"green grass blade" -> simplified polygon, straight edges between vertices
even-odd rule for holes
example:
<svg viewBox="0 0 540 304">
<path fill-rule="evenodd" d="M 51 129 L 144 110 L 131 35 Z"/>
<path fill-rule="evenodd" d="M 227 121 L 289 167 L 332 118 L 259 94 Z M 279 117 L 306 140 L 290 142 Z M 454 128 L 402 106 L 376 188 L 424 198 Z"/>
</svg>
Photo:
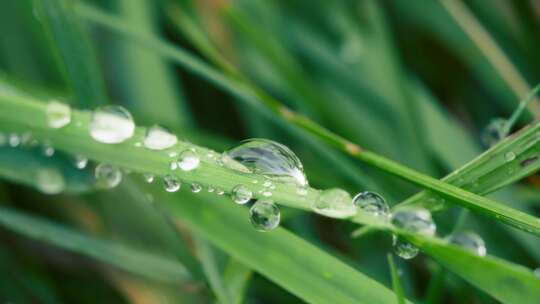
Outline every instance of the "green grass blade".
<svg viewBox="0 0 540 304">
<path fill-rule="evenodd" d="M 201 262 L 203 270 L 209 283 L 209 284 L 217 298 L 219 303 L 226 304 L 232 304 L 233 302 L 229 293 L 229 291 L 226 287 L 220 270 L 215 256 L 214 255 L 214 251 L 209 243 L 205 240 L 199 237 L 195 236 L 194 241 L 197 254 Z"/>
<path fill-rule="evenodd" d="M 1 206 L 0 211 L 0 224 L 5 227 L 19 234 L 57 246 L 67 250 L 82 254 L 130 272 L 156 280 L 171 282 L 183 282 L 191 279 L 183 265 L 176 261 L 170 260 L 147 253 L 138 251 L 109 241 L 96 239 L 74 231 L 52 222 L 22 213 Z"/>
<path fill-rule="evenodd" d="M 393 257 L 391 253 L 387 254 L 387 258 L 390 270 L 391 277 L 393 289 L 395 294 L 396 294 L 397 302 L 399 304 L 404 304 L 405 302 L 405 298 L 403 288 L 401 284 L 398 272 L 396 268 L 395 262 Z"/>
<path fill-rule="evenodd" d="M 56 43 L 60 56 L 62 60 L 68 82 L 76 98 L 77 105 L 82 107 L 87 106 L 93 107 L 97 105 L 104 104 L 108 100 L 106 91 L 100 68 L 95 52 L 87 35 L 75 13 L 71 1 L 61 0 L 37 0 L 35 3 L 37 12 Z"/>
<path fill-rule="evenodd" d="M 248 285 L 253 274 L 253 270 L 241 263 L 237 260 L 233 258 L 230 258 L 225 268 L 223 280 L 232 298 L 232 303 L 238 304 L 243 303 L 246 293 Z"/>
</svg>

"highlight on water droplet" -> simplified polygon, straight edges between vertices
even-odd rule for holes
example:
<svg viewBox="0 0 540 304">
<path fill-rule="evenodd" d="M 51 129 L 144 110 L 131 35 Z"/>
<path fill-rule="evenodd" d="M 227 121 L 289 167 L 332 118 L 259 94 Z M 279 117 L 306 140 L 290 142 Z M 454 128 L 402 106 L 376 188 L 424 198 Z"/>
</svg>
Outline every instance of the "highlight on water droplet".
<svg viewBox="0 0 540 304">
<path fill-rule="evenodd" d="M 215 191 L 216 194 L 220 196 L 223 195 L 224 195 L 225 191 L 221 188 L 216 188 Z"/>
<path fill-rule="evenodd" d="M 358 207 L 358 209 L 367 214 L 372 216 L 379 217 L 388 217 L 390 213 L 390 209 L 384 198 L 380 195 L 373 192 L 366 191 L 358 194 L 353 198 L 353 204 Z"/>
<path fill-rule="evenodd" d="M 335 188 L 321 191 L 317 199 L 313 202 L 312 209 L 317 213 L 326 216 L 336 218 L 345 218 L 353 216 L 356 214 L 357 210 L 356 206 L 352 203 L 352 199 L 349 193 L 341 189 Z"/>
<path fill-rule="evenodd" d="M 95 171 L 95 177 L 97 186 L 104 188 L 113 188 L 119 185 L 122 180 L 123 176 L 122 171 L 118 168 L 112 165 L 101 163 L 96 166 Z"/>
<path fill-rule="evenodd" d="M 470 232 L 461 232 L 453 234 L 448 237 L 448 241 L 451 243 L 464 248 L 472 252 L 481 257 L 485 256 L 487 252 L 485 243 L 483 239 L 477 234 L 469 231 Z"/>
<path fill-rule="evenodd" d="M 483 144 L 487 147 L 491 147 L 496 144 L 504 138 L 508 134 L 505 134 L 506 130 L 505 131 L 507 120 L 503 118 L 496 118 L 492 119 L 482 132 L 481 139 Z"/>
<path fill-rule="evenodd" d="M 200 184 L 196 183 L 192 183 L 190 187 L 191 191 L 191 192 L 195 193 L 199 193 L 202 189 L 202 186 Z"/>
<path fill-rule="evenodd" d="M 55 149 L 51 146 L 48 144 L 43 144 L 41 148 L 43 155 L 45 155 L 47 157 L 52 157 L 54 155 L 55 151 Z"/>
<path fill-rule="evenodd" d="M 155 181 L 155 176 L 153 174 L 149 173 L 147 173 L 143 174 L 143 176 L 144 180 L 148 183 L 153 183 L 154 179 Z"/>
<path fill-rule="evenodd" d="M 215 189 L 213 186 L 208 186 L 207 188 L 207 192 L 212 193 L 216 190 Z"/>
<path fill-rule="evenodd" d="M 253 226 L 256 230 L 265 232 L 274 229 L 279 225 L 280 219 L 280 211 L 277 205 L 270 200 L 259 200 L 253 204 L 249 211 L 250 221 Z"/>
<path fill-rule="evenodd" d="M 394 253 L 400 257 L 407 260 L 416 257 L 419 252 L 419 249 L 407 241 L 396 235 L 393 235 L 393 240 L 392 244 Z"/>
<path fill-rule="evenodd" d="M 36 181 L 38 190 L 46 194 L 57 194 L 65 190 L 66 184 L 64 177 L 61 172 L 54 168 L 40 168 L 36 174 Z"/>
<path fill-rule="evenodd" d="M 88 159 L 86 156 L 80 155 L 75 155 L 74 160 L 74 164 L 77 169 L 85 169 L 88 163 Z"/>
<path fill-rule="evenodd" d="M 20 145 L 21 143 L 21 137 L 16 133 L 11 133 L 8 138 L 8 140 L 9 146 L 14 147 L 16 147 Z"/>
<path fill-rule="evenodd" d="M 199 156 L 197 155 L 195 151 L 188 149 L 180 153 L 177 163 L 179 168 L 184 171 L 191 171 L 195 169 L 199 166 L 200 162 Z"/>
<path fill-rule="evenodd" d="M 513 161 L 516 157 L 515 153 L 511 151 L 510 151 L 506 153 L 505 152 L 504 157 L 505 161 L 509 162 Z"/>
<path fill-rule="evenodd" d="M 245 204 L 251 200 L 253 196 L 253 194 L 251 190 L 245 186 L 240 184 L 239 184 L 232 189 L 231 193 L 231 197 L 234 202 L 238 204 Z"/>
<path fill-rule="evenodd" d="M 167 175 L 163 177 L 164 189 L 168 192 L 175 192 L 179 190 L 181 186 L 181 183 L 178 178 L 172 175 Z"/>
<path fill-rule="evenodd" d="M 169 148 L 173 146 L 177 143 L 177 137 L 166 129 L 160 126 L 154 125 L 147 130 L 144 140 L 144 146 L 149 149 L 154 150 L 161 150 Z"/>
<path fill-rule="evenodd" d="M 67 125 L 71 122 L 71 108 L 66 104 L 53 100 L 48 103 L 46 109 L 47 124 L 51 128 L 61 128 Z"/>
<path fill-rule="evenodd" d="M 274 181 L 293 183 L 301 187 L 306 187 L 308 182 L 303 170 L 303 166 L 297 156 L 287 147 L 274 141 L 263 139 L 250 139 L 243 142 L 238 146 L 225 151 L 222 156 L 222 161 L 226 167 L 238 171 L 252 173 L 261 174 Z"/>
<path fill-rule="evenodd" d="M 93 113 L 89 127 L 90 135 L 98 142 L 110 144 L 114 144 L 123 142 L 133 136 L 135 128 L 135 124 L 131 115 L 125 108 L 115 105 L 108 105 L 96 109 Z"/>
</svg>

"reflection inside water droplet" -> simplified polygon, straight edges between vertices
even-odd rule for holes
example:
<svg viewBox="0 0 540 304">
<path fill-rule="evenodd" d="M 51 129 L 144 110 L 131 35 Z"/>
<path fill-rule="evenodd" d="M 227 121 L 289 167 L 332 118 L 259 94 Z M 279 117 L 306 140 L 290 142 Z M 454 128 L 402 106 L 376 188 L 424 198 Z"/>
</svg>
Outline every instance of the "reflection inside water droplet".
<svg viewBox="0 0 540 304">
<path fill-rule="evenodd" d="M 471 251 L 479 256 L 485 256 L 487 251 L 484 240 L 477 234 L 473 232 L 461 232 L 450 235 L 449 240 L 450 243 L 457 245 Z"/>
<path fill-rule="evenodd" d="M 280 213 L 279 209 L 276 204 L 269 200 L 258 200 L 250 209 L 249 213 L 251 222 L 253 226 L 256 230 L 263 231 L 268 231 L 274 229 L 279 225 L 280 219 Z"/>
<path fill-rule="evenodd" d="M 98 164 L 95 169 L 95 176 L 97 185 L 104 188 L 113 188 L 119 185 L 122 180 L 123 175 L 120 169 L 114 166 L 107 164 Z"/>
</svg>

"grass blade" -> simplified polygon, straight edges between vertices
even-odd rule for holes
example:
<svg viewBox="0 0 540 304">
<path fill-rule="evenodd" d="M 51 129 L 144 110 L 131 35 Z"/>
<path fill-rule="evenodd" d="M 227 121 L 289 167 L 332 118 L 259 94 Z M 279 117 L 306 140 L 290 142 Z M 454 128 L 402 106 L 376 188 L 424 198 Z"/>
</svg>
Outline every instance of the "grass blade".
<svg viewBox="0 0 540 304">
<path fill-rule="evenodd" d="M 234 258 L 230 258 L 226 266 L 224 274 L 223 280 L 229 292 L 232 297 L 232 303 L 238 304 L 243 303 L 248 285 L 253 274 L 252 270 L 244 265 Z"/>
<path fill-rule="evenodd" d="M 203 268 L 203 270 L 210 285 L 213 291 L 217 298 L 219 303 L 225 304 L 229 304 L 233 303 L 231 295 L 226 287 L 222 278 L 221 272 L 218 266 L 218 264 L 214 255 L 214 251 L 209 243 L 205 240 L 201 238 L 196 236 L 194 239 L 195 247 Z"/>
<path fill-rule="evenodd" d="M 399 276 L 392 254 L 387 254 L 387 258 L 390 270 L 393 289 L 395 294 L 396 294 L 397 302 L 399 304 L 404 304 L 405 302 L 405 298 L 403 289 L 400 281 Z"/>
</svg>

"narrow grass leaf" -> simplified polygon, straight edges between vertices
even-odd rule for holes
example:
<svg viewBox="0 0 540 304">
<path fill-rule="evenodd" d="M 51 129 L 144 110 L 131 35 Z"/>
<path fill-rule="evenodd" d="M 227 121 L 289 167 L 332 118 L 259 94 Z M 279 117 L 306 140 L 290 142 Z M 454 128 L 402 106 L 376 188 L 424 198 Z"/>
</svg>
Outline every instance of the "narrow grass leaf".
<svg viewBox="0 0 540 304">
<path fill-rule="evenodd" d="M 405 304 L 405 298 L 403 288 L 400 281 L 398 270 L 397 270 L 393 256 L 389 253 L 388 255 L 387 253 L 387 258 L 390 270 L 392 284 L 395 295 L 396 293 L 397 303 L 400 304 Z"/>
</svg>

